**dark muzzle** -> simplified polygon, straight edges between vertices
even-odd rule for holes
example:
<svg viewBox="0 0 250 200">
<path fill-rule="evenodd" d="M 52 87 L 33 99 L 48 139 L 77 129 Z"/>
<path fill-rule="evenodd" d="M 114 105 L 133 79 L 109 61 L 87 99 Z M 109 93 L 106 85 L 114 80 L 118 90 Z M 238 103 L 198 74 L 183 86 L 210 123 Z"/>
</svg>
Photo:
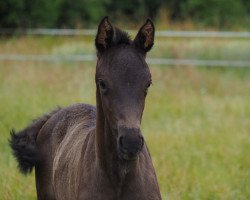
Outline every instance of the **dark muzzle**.
<svg viewBox="0 0 250 200">
<path fill-rule="evenodd" d="M 121 158 L 127 160 L 135 160 L 138 156 L 138 155 L 141 151 L 144 144 L 144 140 L 140 132 L 140 129 L 130 128 L 119 128 L 118 146 L 118 150 Z"/>
</svg>

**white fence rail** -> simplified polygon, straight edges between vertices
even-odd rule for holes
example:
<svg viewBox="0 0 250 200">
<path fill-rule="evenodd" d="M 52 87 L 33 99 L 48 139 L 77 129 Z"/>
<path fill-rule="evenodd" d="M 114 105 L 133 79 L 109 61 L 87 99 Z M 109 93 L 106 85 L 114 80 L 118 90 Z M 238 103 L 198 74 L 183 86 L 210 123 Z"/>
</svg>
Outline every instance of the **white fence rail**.
<svg viewBox="0 0 250 200">
<path fill-rule="evenodd" d="M 148 58 L 147 61 L 149 64 L 156 65 L 184 65 L 201 66 L 222 67 L 250 67 L 250 61 L 239 61 L 231 60 L 233 61 L 223 60 L 203 60 L 181 59 L 176 59 Z M 53 62 L 87 62 L 94 61 L 96 60 L 96 56 L 92 55 L 72 55 L 68 56 L 52 55 L 28 55 L 12 54 L 14 55 L 6 54 L 0 54 L 0 61 L 32 61 Z"/>
<path fill-rule="evenodd" d="M 171 31 L 156 31 L 156 36 L 161 37 L 184 37 L 205 38 L 250 38 L 250 32 L 241 32 L 223 31 L 217 32 L 219 31 L 173 31 L 169 30 Z M 17 30 L 0 28 L 0 34 L 13 34 L 42 35 L 63 36 L 93 36 L 96 34 L 96 30 L 92 29 L 37 29 Z M 130 33 L 135 33 L 135 31 L 133 30 L 129 30 Z"/>
<path fill-rule="evenodd" d="M 217 67 L 215 66 L 224 67 L 250 67 L 250 60 L 203 60 L 181 59 L 155 58 L 149 58 L 148 61 L 150 64 L 159 65 L 185 65 L 202 66 L 206 66 Z M 95 55 L 72 55 L 68 56 L 52 55 L 38 55 L 4 54 L 0 54 L 0 61 L 33 61 L 56 62 L 84 62 L 95 61 L 96 59 Z M 227 32 L 205 31 L 156 31 L 156 37 L 165 37 L 188 38 L 227 38 L 232 39 L 237 38 L 246 39 L 250 39 L 250 32 Z M 44 36 L 48 35 L 53 36 L 93 36 L 96 34 L 96 30 L 90 29 L 30 29 L 23 31 L 18 31 L 11 29 L 6 29 L 0 28 L 0 35 L 9 35 L 17 34 Z M 128 32 L 135 34 L 136 32 L 132 30 Z"/>
</svg>

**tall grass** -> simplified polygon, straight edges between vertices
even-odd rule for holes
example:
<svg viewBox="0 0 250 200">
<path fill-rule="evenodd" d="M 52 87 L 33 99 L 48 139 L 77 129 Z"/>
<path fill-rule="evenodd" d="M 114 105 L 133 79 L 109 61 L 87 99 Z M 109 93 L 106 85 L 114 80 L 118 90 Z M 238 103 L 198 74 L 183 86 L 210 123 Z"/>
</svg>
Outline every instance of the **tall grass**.
<svg viewBox="0 0 250 200">
<path fill-rule="evenodd" d="M 250 142 L 250 69 L 234 69 L 186 67 L 156 66 L 150 66 L 153 78 L 153 84 L 149 91 L 146 103 L 142 126 L 143 132 L 151 153 L 156 170 L 162 194 L 165 199 L 179 200 L 208 199 L 224 199 L 229 200 L 240 199 L 245 200 L 250 199 L 250 154 L 249 150 Z M 25 177 L 18 172 L 16 162 L 12 156 L 8 145 L 9 131 L 13 127 L 18 130 L 23 128 L 33 119 L 57 106 L 66 106 L 78 102 L 95 104 L 95 87 L 94 80 L 95 64 L 73 63 L 12 62 L 0 62 L 0 190 L 0 199 L 7 200 L 27 200 L 36 199 L 35 189 L 34 174 Z M 89 51 L 95 51 L 87 41 L 85 50 L 78 46 L 85 43 L 78 38 L 58 38 L 53 40 L 44 38 L 23 38 L 15 40 L 0 41 L 0 53 L 65 53 Z M 151 55 L 158 51 L 157 46 Z"/>
</svg>

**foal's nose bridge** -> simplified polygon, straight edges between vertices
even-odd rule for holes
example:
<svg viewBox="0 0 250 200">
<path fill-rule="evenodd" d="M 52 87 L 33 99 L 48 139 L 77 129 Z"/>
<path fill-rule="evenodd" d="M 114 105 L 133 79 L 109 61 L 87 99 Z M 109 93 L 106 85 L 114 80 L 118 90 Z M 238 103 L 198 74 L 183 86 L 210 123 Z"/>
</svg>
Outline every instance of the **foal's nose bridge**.
<svg viewBox="0 0 250 200">
<path fill-rule="evenodd" d="M 117 125 L 119 130 L 123 129 L 128 131 L 128 130 L 132 131 L 138 129 L 140 132 L 140 118 L 138 116 L 134 115 L 127 115 L 130 117 L 127 117 L 127 118 L 123 116 L 123 119 L 119 119 Z"/>
<path fill-rule="evenodd" d="M 118 129 L 119 135 L 123 135 L 132 134 L 136 135 L 141 134 L 140 128 L 138 126 L 132 127 L 118 126 Z"/>
</svg>

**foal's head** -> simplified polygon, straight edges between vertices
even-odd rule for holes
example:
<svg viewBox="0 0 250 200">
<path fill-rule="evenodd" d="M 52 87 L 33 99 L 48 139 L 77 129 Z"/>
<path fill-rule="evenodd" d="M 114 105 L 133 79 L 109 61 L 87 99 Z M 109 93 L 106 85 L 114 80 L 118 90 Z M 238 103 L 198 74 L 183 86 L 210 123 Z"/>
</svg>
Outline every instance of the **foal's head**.
<svg viewBox="0 0 250 200">
<path fill-rule="evenodd" d="M 97 98 L 99 98 L 99 106 L 101 106 L 104 114 L 104 117 L 116 139 L 118 155 L 125 160 L 133 160 L 137 158 L 144 144 L 144 140 L 140 130 L 141 120 L 144 108 L 145 99 L 148 89 L 151 84 L 151 75 L 147 64 L 145 60 L 146 53 L 152 48 L 154 40 L 154 26 L 151 20 L 148 19 L 144 25 L 140 29 L 133 42 L 126 33 L 112 26 L 107 17 L 105 17 L 100 23 L 95 41 L 98 58 L 96 72 Z"/>
</svg>

